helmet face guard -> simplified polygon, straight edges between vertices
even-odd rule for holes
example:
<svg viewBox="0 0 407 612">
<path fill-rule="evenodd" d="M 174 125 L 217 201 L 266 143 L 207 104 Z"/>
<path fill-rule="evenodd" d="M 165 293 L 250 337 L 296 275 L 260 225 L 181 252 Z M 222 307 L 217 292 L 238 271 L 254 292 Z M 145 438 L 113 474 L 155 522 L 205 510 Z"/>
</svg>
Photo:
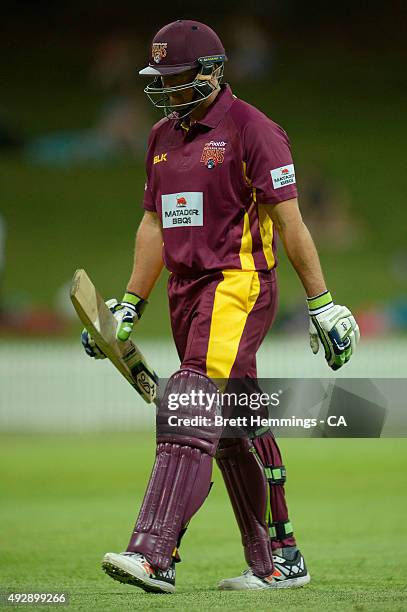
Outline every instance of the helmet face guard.
<svg viewBox="0 0 407 612">
<path fill-rule="evenodd" d="M 219 56 L 203 57 L 198 59 L 197 73 L 193 81 L 188 83 L 170 87 L 163 87 L 161 74 L 157 76 L 154 80 L 145 87 L 144 91 L 155 108 L 162 110 L 165 116 L 171 119 L 178 120 L 185 118 L 206 100 L 212 94 L 216 87 L 211 81 L 215 77 L 219 84 L 223 79 L 225 55 L 217 55 Z M 191 89 L 194 93 L 191 102 L 178 104 L 171 104 L 170 99 L 170 94 L 177 93 Z"/>
</svg>

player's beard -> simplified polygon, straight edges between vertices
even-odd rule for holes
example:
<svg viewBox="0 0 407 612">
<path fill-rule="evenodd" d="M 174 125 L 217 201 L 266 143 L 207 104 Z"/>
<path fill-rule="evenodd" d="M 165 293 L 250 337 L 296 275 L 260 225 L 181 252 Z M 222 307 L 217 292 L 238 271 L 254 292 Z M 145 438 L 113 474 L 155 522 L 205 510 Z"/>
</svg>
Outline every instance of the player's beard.
<svg viewBox="0 0 407 612">
<path fill-rule="evenodd" d="M 182 103 L 181 102 L 182 106 L 175 104 L 170 104 L 166 107 L 165 112 L 166 117 L 173 119 L 179 120 L 183 119 L 187 117 L 204 102 L 206 98 L 199 99 L 195 99 L 196 95 L 194 91 L 194 95 L 192 99 L 189 103 Z M 168 95 L 169 102 L 171 102 L 170 98 Z"/>
<path fill-rule="evenodd" d="M 190 102 L 186 103 L 181 102 L 175 103 L 171 103 L 171 94 L 169 93 L 160 92 L 158 89 L 154 91 L 148 91 L 148 87 L 144 90 L 147 95 L 154 106 L 163 111 L 165 116 L 170 119 L 178 121 L 183 119 L 189 115 L 205 101 L 211 94 L 203 95 L 201 91 L 194 87 L 193 88 L 193 96 Z"/>
</svg>

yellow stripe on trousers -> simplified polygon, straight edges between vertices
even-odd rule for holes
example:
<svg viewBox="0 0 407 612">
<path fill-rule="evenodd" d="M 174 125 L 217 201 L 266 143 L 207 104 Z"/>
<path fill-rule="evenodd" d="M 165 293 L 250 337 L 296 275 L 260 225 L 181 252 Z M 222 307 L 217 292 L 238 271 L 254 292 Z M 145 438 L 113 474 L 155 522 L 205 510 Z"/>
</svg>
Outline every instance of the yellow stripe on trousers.
<svg viewBox="0 0 407 612">
<path fill-rule="evenodd" d="M 249 315 L 260 293 L 260 281 L 257 271 L 223 270 L 223 279 L 218 285 L 215 293 L 206 361 L 206 372 L 209 377 L 214 378 L 228 379 L 237 355 L 243 332 Z"/>
</svg>

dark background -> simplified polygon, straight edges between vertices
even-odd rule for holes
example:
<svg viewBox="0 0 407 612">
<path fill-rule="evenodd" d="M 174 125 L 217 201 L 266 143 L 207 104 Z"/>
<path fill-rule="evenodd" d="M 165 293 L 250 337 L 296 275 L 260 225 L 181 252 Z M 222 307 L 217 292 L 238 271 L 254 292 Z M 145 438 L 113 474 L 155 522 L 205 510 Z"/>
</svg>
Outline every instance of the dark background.
<svg viewBox="0 0 407 612">
<path fill-rule="evenodd" d="M 5 227 L 5 255 L 0 287 L 4 332 L 9 333 L 15 312 L 24 313 L 35 331 L 66 331 L 65 324 L 47 321 L 47 317 L 66 317 L 66 286 L 76 267 L 86 267 L 106 297 L 121 295 L 130 274 L 134 233 L 140 218 L 144 178 L 143 157 L 145 140 L 152 123 L 160 118 L 141 91 L 145 82 L 136 72 L 147 63 L 151 38 L 160 27 L 177 18 L 199 19 L 212 26 L 224 41 L 229 58 L 225 74 L 236 95 L 258 106 L 286 129 L 291 139 L 304 218 L 309 225 L 319 248 L 329 287 L 339 303 L 344 302 L 359 313 L 365 332 L 374 334 L 405 329 L 407 317 L 405 298 L 407 286 L 405 147 L 407 124 L 405 109 L 406 79 L 405 2 L 371 2 L 365 6 L 347 1 L 328 6 L 326 2 L 252 2 L 248 5 L 225 2 L 207 2 L 187 9 L 179 2 L 139 6 L 134 2 L 42 2 L 11 2 L 2 13 L 0 123 L 3 131 L 0 161 L 0 211 Z M 135 124 L 128 128 L 137 144 L 107 152 L 95 137 L 123 100 L 133 108 Z M 280 249 L 281 312 L 276 326 L 294 328 L 304 309 L 304 294 Z M 155 333 L 168 334 L 165 275 L 149 306 L 158 323 Z M 125 79 L 114 75 L 123 45 L 127 63 Z M 79 158 L 72 153 L 72 141 L 82 143 Z M 139 333 L 150 332 L 142 323 Z"/>
</svg>

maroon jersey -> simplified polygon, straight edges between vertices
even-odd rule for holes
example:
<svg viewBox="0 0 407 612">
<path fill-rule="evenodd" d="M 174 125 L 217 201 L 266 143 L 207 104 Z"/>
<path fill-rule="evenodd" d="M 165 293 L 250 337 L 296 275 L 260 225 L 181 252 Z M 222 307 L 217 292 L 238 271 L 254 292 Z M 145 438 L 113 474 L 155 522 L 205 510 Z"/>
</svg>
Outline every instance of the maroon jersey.
<svg viewBox="0 0 407 612">
<path fill-rule="evenodd" d="M 228 86 L 223 86 L 204 118 L 188 127 L 165 118 L 155 124 L 150 135 L 146 161 L 147 179 L 144 201 L 144 209 L 157 212 L 162 222 L 164 241 L 163 257 L 166 267 L 171 271 L 182 276 L 195 276 L 219 270 L 232 269 L 267 271 L 276 266 L 273 226 L 269 213 L 271 205 L 297 196 L 294 168 L 288 138 L 284 130 L 256 108 L 235 97 Z"/>
</svg>

